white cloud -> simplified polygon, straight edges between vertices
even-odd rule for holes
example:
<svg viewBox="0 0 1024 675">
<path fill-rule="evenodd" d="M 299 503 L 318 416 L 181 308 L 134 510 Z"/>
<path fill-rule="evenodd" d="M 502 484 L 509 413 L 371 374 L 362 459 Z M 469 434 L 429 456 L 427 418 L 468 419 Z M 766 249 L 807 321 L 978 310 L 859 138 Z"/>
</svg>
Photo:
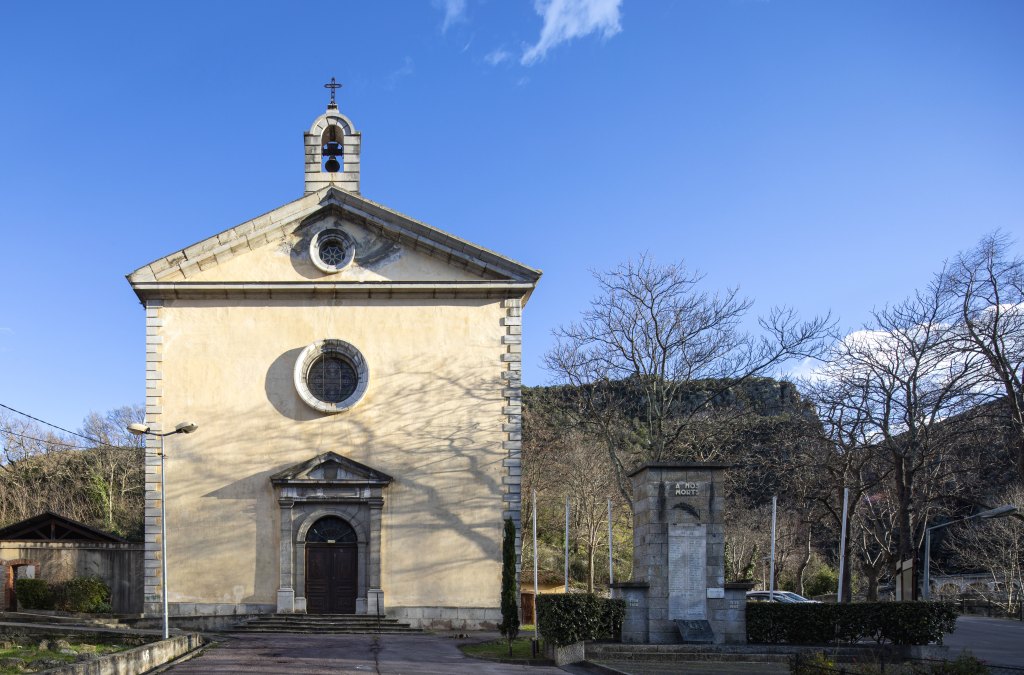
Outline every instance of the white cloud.
<svg viewBox="0 0 1024 675">
<path fill-rule="evenodd" d="M 621 31 L 620 16 L 621 0 L 535 0 L 535 9 L 543 18 L 543 24 L 538 42 L 526 49 L 521 59 L 522 65 L 531 65 L 544 58 L 549 50 L 562 43 L 594 33 L 600 33 L 602 38 L 608 39 Z"/>
<path fill-rule="evenodd" d="M 389 74 L 385 81 L 385 88 L 389 90 L 395 89 L 399 81 L 404 78 L 410 76 L 414 73 L 414 65 L 411 57 L 406 56 L 401 67 Z"/>
<path fill-rule="evenodd" d="M 484 60 L 490 65 L 495 66 L 508 60 L 513 55 L 502 47 L 500 47 L 485 55 Z"/>
<path fill-rule="evenodd" d="M 442 32 L 446 32 L 451 25 L 466 20 L 465 11 L 466 13 L 466 0 L 434 0 L 434 6 L 444 10 L 444 17 L 442 27 Z"/>
</svg>

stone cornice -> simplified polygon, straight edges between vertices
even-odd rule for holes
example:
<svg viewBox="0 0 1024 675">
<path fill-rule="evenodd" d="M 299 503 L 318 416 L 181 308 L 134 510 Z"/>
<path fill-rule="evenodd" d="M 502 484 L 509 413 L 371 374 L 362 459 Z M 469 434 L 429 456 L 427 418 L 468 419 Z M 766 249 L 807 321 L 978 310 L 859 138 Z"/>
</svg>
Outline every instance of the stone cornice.
<svg viewBox="0 0 1024 675">
<path fill-rule="evenodd" d="M 335 282 L 303 281 L 299 282 L 135 282 L 133 288 L 142 303 L 150 299 L 189 299 L 301 297 L 390 298 L 402 297 L 503 299 L 528 297 L 536 283 L 528 282 L 482 281 L 438 282 Z"/>
</svg>

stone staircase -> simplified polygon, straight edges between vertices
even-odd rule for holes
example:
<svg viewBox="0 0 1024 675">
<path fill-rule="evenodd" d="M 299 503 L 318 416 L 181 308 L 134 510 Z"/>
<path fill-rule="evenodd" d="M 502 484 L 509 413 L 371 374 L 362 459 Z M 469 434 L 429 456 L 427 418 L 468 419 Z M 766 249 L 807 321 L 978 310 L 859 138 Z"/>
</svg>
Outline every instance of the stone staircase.
<svg viewBox="0 0 1024 675">
<path fill-rule="evenodd" d="M 724 646 L 688 645 L 634 645 L 603 643 L 587 643 L 586 648 L 586 661 L 607 672 L 634 675 L 658 675 L 684 672 L 690 675 L 725 675 L 784 674 L 790 672 L 790 655 L 743 649 L 730 649 Z"/>
<path fill-rule="evenodd" d="M 418 633 L 422 631 L 398 620 L 374 615 L 332 614 L 268 614 L 254 617 L 236 625 L 227 632 L 246 633 L 295 633 L 318 634 L 370 634 L 385 633 L 389 634 Z"/>
</svg>

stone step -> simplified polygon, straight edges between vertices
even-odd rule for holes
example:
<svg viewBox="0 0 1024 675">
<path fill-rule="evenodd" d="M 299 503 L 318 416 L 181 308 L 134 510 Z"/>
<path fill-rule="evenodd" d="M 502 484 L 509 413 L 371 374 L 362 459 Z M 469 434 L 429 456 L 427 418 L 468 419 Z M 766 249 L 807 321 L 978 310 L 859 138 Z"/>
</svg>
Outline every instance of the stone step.
<svg viewBox="0 0 1024 675">
<path fill-rule="evenodd" d="M 261 615 L 250 620 L 253 621 L 369 621 L 385 623 L 397 623 L 398 619 L 391 619 L 382 616 L 379 620 L 375 615 Z"/>
<path fill-rule="evenodd" d="M 384 633 L 421 633 L 422 631 L 398 620 L 374 615 L 334 614 L 274 614 L 255 617 L 234 626 L 229 632 L 255 632 L 268 633 L 275 632 L 321 634 L 361 634 Z"/>
<path fill-rule="evenodd" d="M 316 627 L 289 626 L 285 627 L 238 627 L 227 630 L 226 633 L 285 633 L 308 634 L 388 634 L 422 634 L 421 630 L 413 628 L 383 628 L 379 629 L 373 628 L 362 629 L 358 628 Z"/>
<path fill-rule="evenodd" d="M 670 675 L 684 672 L 688 675 L 781 675 L 791 672 L 787 664 L 768 662 L 721 662 L 717 663 L 705 662 L 652 662 L 597 660 L 588 660 L 588 662 L 600 667 L 607 673 L 618 673 L 624 675 Z"/>
<path fill-rule="evenodd" d="M 297 628 L 315 628 L 319 627 L 330 628 L 410 628 L 409 624 L 382 624 L 355 622 L 294 621 L 259 621 L 240 624 L 237 626 L 247 626 L 253 628 L 285 628 L 289 626 L 293 626 Z"/>
<path fill-rule="evenodd" d="M 721 663 L 740 663 L 747 662 L 789 664 L 791 659 L 789 655 L 775 654 L 706 653 L 678 653 L 654 652 L 643 654 L 623 652 L 603 652 L 599 654 L 593 654 L 587 649 L 587 659 L 592 660 L 626 662 L 643 662 L 706 663 L 710 662 Z"/>
<path fill-rule="evenodd" d="M 863 646 L 838 646 L 766 645 L 636 645 L 613 643 L 588 643 L 586 649 L 588 656 L 593 655 L 598 658 L 614 658 L 619 660 L 642 659 L 657 655 L 669 655 L 699 660 L 707 655 L 742 655 L 770 660 L 789 659 L 796 653 L 801 653 L 809 656 L 821 652 L 827 652 L 830 657 L 842 660 L 862 658 L 872 650 Z"/>
<path fill-rule="evenodd" d="M 258 623 L 263 622 L 286 623 L 364 623 L 396 624 L 399 623 L 396 619 L 386 620 L 382 618 L 379 622 L 375 619 L 345 619 L 341 618 L 329 619 L 283 619 L 272 617 L 270 618 L 252 618 L 248 619 L 249 622 Z"/>
<path fill-rule="evenodd" d="M 332 627 L 408 627 L 408 624 L 389 623 L 363 622 L 303 622 L 295 621 L 287 622 L 261 621 L 259 622 L 245 622 L 236 625 L 261 626 L 299 626 L 314 627 L 319 626 Z"/>
<path fill-rule="evenodd" d="M 128 627 L 117 617 L 94 617 L 77 615 L 43 614 L 28 612 L 0 612 L 0 621 L 27 623 L 60 624 L 117 628 Z"/>
</svg>

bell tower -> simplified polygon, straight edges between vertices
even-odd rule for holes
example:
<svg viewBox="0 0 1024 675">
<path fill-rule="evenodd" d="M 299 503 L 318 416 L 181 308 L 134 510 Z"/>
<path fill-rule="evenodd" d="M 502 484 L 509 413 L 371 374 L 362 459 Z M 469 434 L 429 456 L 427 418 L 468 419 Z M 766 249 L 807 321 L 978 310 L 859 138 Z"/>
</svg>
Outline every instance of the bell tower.
<svg viewBox="0 0 1024 675">
<path fill-rule="evenodd" d="M 361 133 L 357 131 L 351 121 L 339 112 L 335 98 L 335 91 L 342 86 L 332 77 L 331 82 L 323 85 L 331 91 L 330 100 L 326 112 L 317 118 L 304 136 L 305 154 L 305 193 L 309 194 L 330 185 L 358 194 L 360 190 L 360 167 Z"/>
</svg>

